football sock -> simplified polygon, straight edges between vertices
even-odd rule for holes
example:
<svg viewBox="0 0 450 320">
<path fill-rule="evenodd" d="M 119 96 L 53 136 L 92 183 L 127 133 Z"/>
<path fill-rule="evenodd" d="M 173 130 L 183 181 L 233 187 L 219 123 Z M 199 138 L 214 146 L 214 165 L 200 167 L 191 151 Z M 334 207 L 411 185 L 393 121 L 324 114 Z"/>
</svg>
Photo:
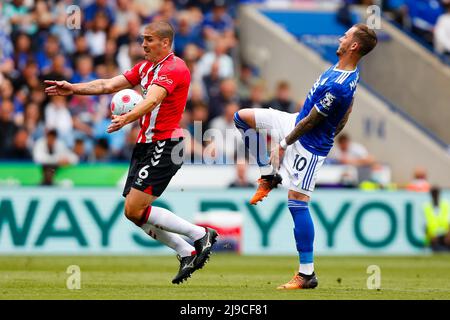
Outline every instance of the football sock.
<svg viewBox="0 0 450 320">
<path fill-rule="evenodd" d="M 306 275 L 311 275 L 314 271 L 314 263 L 308 263 L 304 264 L 300 264 L 299 268 L 299 272 Z"/>
<path fill-rule="evenodd" d="M 266 137 L 264 136 L 255 129 L 251 128 L 247 123 L 242 120 L 237 111 L 234 115 L 234 119 L 235 125 L 241 133 L 246 148 L 249 152 L 256 160 L 259 167 L 260 167 L 261 175 L 271 175 L 275 173 L 274 169 L 270 163 L 269 157 L 267 153 L 267 144 Z"/>
<path fill-rule="evenodd" d="M 172 249 L 178 253 L 182 257 L 190 256 L 195 254 L 195 248 L 182 238 L 180 235 L 162 230 L 148 223 L 147 223 L 140 227 L 149 235 L 156 240 L 164 244 Z"/>
<path fill-rule="evenodd" d="M 198 226 L 187 221 L 179 217 L 170 211 L 164 208 L 152 206 L 149 206 L 144 212 L 145 217 L 143 220 L 142 227 L 146 224 L 150 224 L 155 226 L 166 231 L 184 235 L 191 239 L 191 240 L 195 241 L 203 237 L 206 233 L 205 228 Z"/>
<path fill-rule="evenodd" d="M 307 202 L 295 200 L 288 200 L 288 206 L 294 221 L 294 234 L 296 242 L 297 251 L 299 252 L 299 259 L 300 263 L 299 272 L 309 276 L 314 272 L 313 257 L 314 227 L 312 219 L 309 210 Z"/>
</svg>

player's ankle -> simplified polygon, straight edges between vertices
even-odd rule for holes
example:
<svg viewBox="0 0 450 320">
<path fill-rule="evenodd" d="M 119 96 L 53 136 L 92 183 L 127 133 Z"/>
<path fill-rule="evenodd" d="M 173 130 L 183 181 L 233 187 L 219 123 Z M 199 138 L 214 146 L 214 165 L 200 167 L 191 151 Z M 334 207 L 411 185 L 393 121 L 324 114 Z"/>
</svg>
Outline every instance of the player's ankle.
<svg viewBox="0 0 450 320">
<path fill-rule="evenodd" d="M 266 164 L 268 165 L 260 166 L 259 170 L 260 169 L 261 176 L 272 176 L 276 174 L 276 172 L 272 166 L 271 164 Z"/>
</svg>

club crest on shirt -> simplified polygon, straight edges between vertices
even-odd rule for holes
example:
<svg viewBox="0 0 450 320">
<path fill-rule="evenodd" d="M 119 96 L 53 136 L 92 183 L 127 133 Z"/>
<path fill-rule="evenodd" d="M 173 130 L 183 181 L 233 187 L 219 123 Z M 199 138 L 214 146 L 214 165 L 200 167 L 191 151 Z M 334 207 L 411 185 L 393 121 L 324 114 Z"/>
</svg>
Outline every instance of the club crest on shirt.
<svg viewBox="0 0 450 320">
<path fill-rule="evenodd" d="M 331 106 L 335 98 L 330 92 L 327 92 L 325 95 L 325 96 L 320 102 L 323 107 L 327 109 Z"/>
</svg>

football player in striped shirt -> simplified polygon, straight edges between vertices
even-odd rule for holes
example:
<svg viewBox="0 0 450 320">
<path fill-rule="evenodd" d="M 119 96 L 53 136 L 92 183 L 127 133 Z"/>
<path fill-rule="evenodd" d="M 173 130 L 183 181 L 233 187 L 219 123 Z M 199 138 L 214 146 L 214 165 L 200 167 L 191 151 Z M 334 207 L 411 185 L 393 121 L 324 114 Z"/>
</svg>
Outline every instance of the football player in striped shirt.
<svg viewBox="0 0 450 320">
<path fill-rule="evenodd" d="M 48 95 L 95 95 L 112 93 L 140 85 L 144 95 L 144 100 L 138 104 L 128 113 L 118 116 L 113 115 L 107 132 L 117 131 L 125 125 L 138 120 L 141 127 L 132 156 L 127 180 L 123 193 L 125 200 L 125 216 L 149 235 L 176 251 L 180 261 L 179 272 L 171 282 L 178 284 L 190 277 L 193 272 L 203 267 L 209 256 L 218 235 L 215 230 L 194 225 L 162 207 L 152 206 L 153 202 L 163 193 L 171 179 L 182 165 L 182 154 L 183 132 L 179 124 L 186 104 L 190 82 L 190 72 L 183 60 L 173 54 L 172 49 L 174 34 L 174 28 L 167 22 L 155 22 L 145 26 L 142 45 L 145 53 L 145 59 L 136 64 L 132 69 L 111 79 L 100 79 L 85 83 L 72 84 L 66 81 L 45 81 L 49 86 L 45 90 Z M 184 235 L 193 241 L 193 247 L 179 235 Z"/>
</svg>

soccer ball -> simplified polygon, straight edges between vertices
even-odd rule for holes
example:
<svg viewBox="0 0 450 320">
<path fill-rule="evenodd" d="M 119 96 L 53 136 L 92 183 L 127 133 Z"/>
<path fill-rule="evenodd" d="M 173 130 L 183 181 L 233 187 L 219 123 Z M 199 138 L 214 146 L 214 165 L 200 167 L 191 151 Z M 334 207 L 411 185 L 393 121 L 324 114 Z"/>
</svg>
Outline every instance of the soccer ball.
<svg viewBox="0 0 450 320">
<path fill-rule="evenodd" d="M 130 89 L 123 89 L 115 94 L 112 99 L 110 106 L 112 114 L 115 115 L 122 115 L 127 113 L 131 111 L 137 104 L 143 100 L 142 96 L 134 90 Z"/>
</svg>

